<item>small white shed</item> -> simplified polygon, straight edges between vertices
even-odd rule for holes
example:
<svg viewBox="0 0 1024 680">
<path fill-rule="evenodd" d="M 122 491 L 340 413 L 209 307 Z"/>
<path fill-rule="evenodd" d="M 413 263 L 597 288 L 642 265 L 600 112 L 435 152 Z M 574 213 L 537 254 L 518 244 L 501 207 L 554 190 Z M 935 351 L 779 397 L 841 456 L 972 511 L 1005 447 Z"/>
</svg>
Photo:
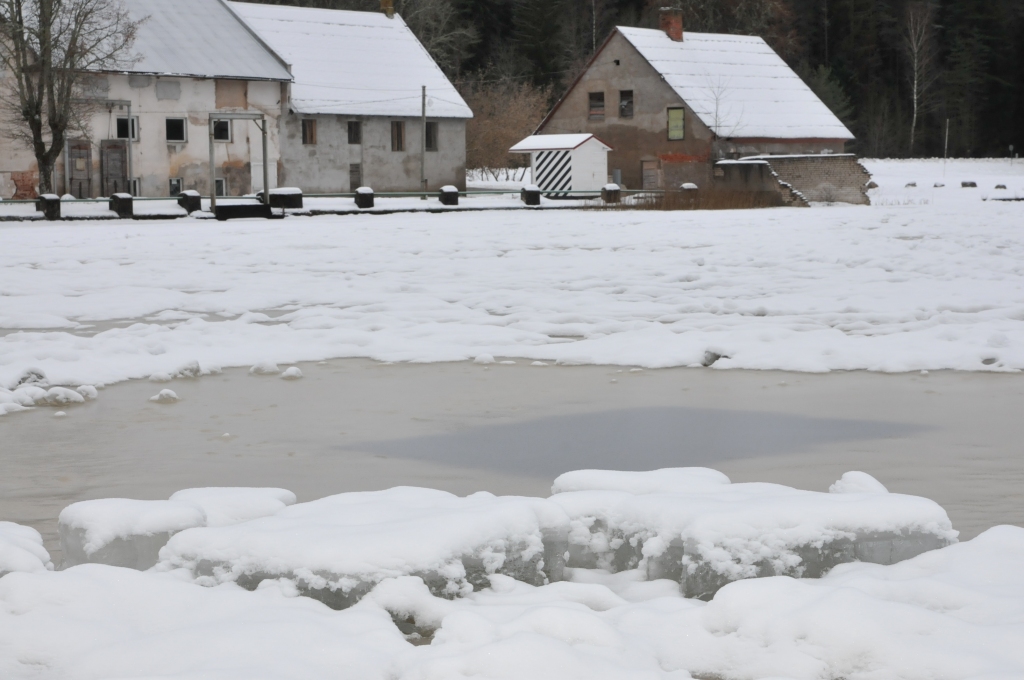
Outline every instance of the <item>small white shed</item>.
<svg viewBox="0 0 1024 680">
<path fill-rule="evenodd" d="M 533 182 L 547 195 L 557 195 L 561 192 L 572 191 L 588 191 L 599 192 L 608 182 L 608 153 L 613 149 L 592 134 L 553 134 L 549 135 L 533 135 L 521 141 L 510 149 L 510 153 L 530 153 Z"/>
</svg>

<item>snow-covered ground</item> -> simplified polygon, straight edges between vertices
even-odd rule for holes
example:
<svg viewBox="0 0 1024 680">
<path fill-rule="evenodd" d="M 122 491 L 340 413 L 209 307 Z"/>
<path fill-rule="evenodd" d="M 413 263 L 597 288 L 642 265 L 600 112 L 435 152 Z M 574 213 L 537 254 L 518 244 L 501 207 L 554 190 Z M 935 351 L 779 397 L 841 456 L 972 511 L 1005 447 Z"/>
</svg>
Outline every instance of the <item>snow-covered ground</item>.
<svg viewBox="0 0 1024 680">
<path fill-rule="evenodd" d="M 1024 191 L 1024 165 L 977 161 L 949 164 L 944 188 L 928 187 L 942 172 L 942 162 L 869 162 L 880 185 L 875 206 L 707 212 L 570 211 L 320 217 L 214 223 L 194 220 L 84 223 L 9 223 L 0 228 L 0 410 L 60 399 L 43 389 L 50 385 L 89 385 L 232 366 L 356 357 L 413 362 L 456 361 L 488 356 L 574 363 L 764 369 L 909 371 L 943 369 L 1006 371 L 1024 367 L 1024 203 L 983 199 Z M 12 392 L 31 369 L 45 377 L 31 391 Z M 959 180 L 972 176 L 980 188 L 962 189 Z M 1009 189 L 987 189 L 999 181 Z"/>
<path fill-rule="evenodd" d="M 1024 528 L 1001 526 L 958 544 L 942 510 L 925 499 L 890 494 L 868 474 L 847 472 L 827 493 L 802 492 L 773 485 L 735 484 L 710 469 L 678 469 L 645 473 L 575 472 L 557 479 L 550 499 L 474 495 L 462 499 L 422 488 L 345 495 L 273 510 L 269 516 L 183 529 L 178 509 L 193 500 L 263 514 L 266 499 L 292 500 L 283 489 L 191 490 L 150 516 L 146 528 L 131 519 L 130 501 L 94 501 L 70 507 L 61 518 L 108 538 L 116 534 L 128 543 L 179 531 L 160 553 L 161 562 L 147 572 L 92 562 L 54 572 L 34 530 L 0 523 L 0 563 L 10 572 L 0 578 L 0 676 L 7 680 L 104 680 L 153 677 L 204 680 L 347 678 L 354 680 L 449 680 L 453 678 L 583 680 L 722 678 L 752 680 L 1016 678 L 1024 674 Z M 795 569 L 832 546 L 874 544 L 878 530 L 916 531 L 922 520 L 945 537 L 941 545 L 905 554 L 873 552 L 856 562 L 850 551 L 821 579 Z M 685 577 L 709 568 L 691 561 L 702 553 L 725 563 L 741 558 L 769 569 L 767 574 L 734 574 L 711 598 L 685 598 Z M 573 505 L 603 506 L 607 518 L 626 499 L 655 512 L 634 514 L 631 537 Z M 601 542 L 606 561 L 596 566 L 580 566 L 576 548 Z M 653 573 L 650 566 L 676 541 L 677 572 Z M 771 576 L 779 549 L 788 550 L 786 576 Z M 28 558 L 1 560 L 15 543 Z M 638 565 L 617 560 L 623 551 L 643 556 Z"/>
</svg>

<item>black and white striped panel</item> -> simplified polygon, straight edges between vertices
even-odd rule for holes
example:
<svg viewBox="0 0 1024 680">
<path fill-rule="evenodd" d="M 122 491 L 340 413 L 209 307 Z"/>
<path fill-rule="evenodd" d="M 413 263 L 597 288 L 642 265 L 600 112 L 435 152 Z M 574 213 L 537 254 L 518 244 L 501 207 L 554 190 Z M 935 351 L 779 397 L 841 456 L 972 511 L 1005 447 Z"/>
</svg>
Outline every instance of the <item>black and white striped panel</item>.
<svg viewBox="0 0 1024 680">
<path fill-rule="evenodd" d="M 572 174 L 571 151 L 566 150 L 546 151 L 537 152 L 534 162 L 535 176 L 534 181 L 541 190 L 550 197 L 567 197 L 559 192 L 571 191 L 572 187 Z"/>
</svg>

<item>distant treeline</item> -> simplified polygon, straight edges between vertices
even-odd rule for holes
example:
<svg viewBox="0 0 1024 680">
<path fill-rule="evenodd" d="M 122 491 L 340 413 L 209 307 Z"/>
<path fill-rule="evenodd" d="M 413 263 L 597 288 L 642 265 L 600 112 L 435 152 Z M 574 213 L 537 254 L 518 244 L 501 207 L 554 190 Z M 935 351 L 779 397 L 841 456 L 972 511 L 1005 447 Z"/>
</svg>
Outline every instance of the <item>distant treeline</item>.
<svg viewBox="0 0 1024 680">
<path fill-rule="evenodd" d="M 671 5 L 684 9 L 686 30 L 760 35 L 766 39 L 857 135 L 856 152 L 869 157 L 942 156 L 947 136 L 950 156 L 1006 156 L 1012 143 L 1018 152 L 1024 151 L 1024 0 L 396 0 L 395 6 L 446 71 L 462 87 L 477 93 L 492 83 L 527 85 L 556 99 L 616 25 L 655 27 L 658 7 Z M 379 11 L 379 0 L 261 0 L 270 3 Z"/>
</svg>

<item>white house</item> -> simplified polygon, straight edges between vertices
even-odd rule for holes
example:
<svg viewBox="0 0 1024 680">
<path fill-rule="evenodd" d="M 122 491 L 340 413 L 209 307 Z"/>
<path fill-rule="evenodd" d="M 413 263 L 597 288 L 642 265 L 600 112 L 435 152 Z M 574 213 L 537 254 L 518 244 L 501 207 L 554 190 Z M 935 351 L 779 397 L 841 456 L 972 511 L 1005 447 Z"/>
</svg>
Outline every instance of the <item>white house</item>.
<svg viewBox="0 0 1024 680">
<path fill-rule="evenodd" d="M 222 0 L 123 0 L 134 18 L 143 19 L 135 47 L 138 59 L 127 71 L 91 74 L 85 91 L 95 111 L 90 117 L 91 137 L 70 139 L 56 169 L 56 188 L 79 197 L 103 196 L 126 191 L 145 196 L 168 196 L 190 188 L 209 194 L 209 120 L 219 114 L 263 114 L 268 123 L 268 160 L 274 168 L 279 160 L 278 120 L 291 76 L 285 63 L 256 37 Z M 214 123 L 218 193 L 238 196 L 262 187 L 262 135 L 255 122 L 225 118 Z M 0 195 L 29 197 L 34 194 L 38 176 L 33 154 L 5 140 L 0 142 Z"/>
<path fill-rule="evenodd" d="M 280 183 L 303 188 L 307 193 L 351 192 L 363 184 L 378 190 L 420 191 L 422 174 L 430 190 L 449 184 L 465 189 L 465 127 L 473 112 L 399 15 L 385 13 L 346 11 L 232 2 L 231 6 L 277 54 L 290 64 L 294 80 L 281 126 L 283 144 Z M 424 87 L 426 94 L 426 122 L 422 119 Z"/>
<path fill-rule="evenodd" d="M 190 188 L 209 195 L 211 128 L 218 195 L 242 195 L 263 189 L 263 167 L 267 162 L 270 186 L 297 186 L 309 193 L 345 192 L 366 184 L 379 191 L 420 190 L 423 171 L 430 189 L 449 184 L 465 187 L 465 121 L 473 114 L 400 17 L 381 13 L 321 10 L 204 0 L 122 0 L 134 18 L 143 19 L 134 48 L 138 58 L 128 70 L 90 74 L 86 89 L 93 108 L 89 138 L 71 138 L 55 170 L 55 187 L 78 197 L 107 196 L 124 190 L 140 196 L 172 196 Z M 0 198 L 33 198 L 40 182 L 32 152 L 0 138 Z M 263 158 L 261 122 L 245 118 L 265 119 L 268 138 L 267 159 Z M 422 118 L 422 88 L 426 87 L 428 117 L 424 126 Z"/>
</svg>

